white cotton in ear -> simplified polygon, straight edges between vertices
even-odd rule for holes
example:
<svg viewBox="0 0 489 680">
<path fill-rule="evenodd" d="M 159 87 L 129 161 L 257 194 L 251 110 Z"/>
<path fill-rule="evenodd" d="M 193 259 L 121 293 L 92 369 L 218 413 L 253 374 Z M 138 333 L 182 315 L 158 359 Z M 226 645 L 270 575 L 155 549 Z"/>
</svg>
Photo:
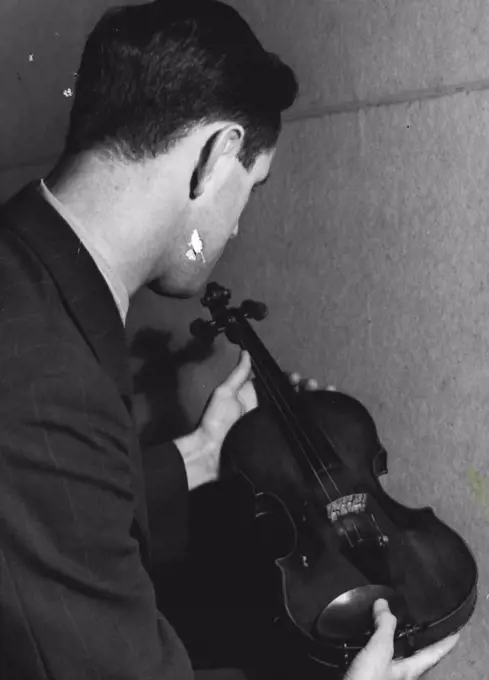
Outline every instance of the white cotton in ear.
<svg viewBox="0 0 489 680">
<path fill-rule="evenodd" d="M 203 251 L 203 243 L 200 237 L 199 232 L 195 229 L 192 233 L 190 241 L 187 245 L 191 246 L 186 253 L 186 257 L 190 260 L 194 261 L 197 259 L 197 255 L 201 255 L 203 261 L 205 264 L 205 259 Z"/>
</svg>

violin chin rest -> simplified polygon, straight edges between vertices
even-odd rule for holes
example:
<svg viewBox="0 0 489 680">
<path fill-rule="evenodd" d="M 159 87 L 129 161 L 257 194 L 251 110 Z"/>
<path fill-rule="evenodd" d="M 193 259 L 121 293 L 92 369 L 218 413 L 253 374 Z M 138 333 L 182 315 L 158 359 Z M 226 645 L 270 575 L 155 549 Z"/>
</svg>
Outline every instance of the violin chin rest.
<svg viewBox="0 0 489 680">
<path fill-rule="evenodd" d="M 326 606 L 316 620 L 314 632 L 315 637 L 319 639 L 344 641 L 365 638 L 365 642 L 374 631 L 373 606 L 375 601 L 380 598 L 387 600 L 391 611 L 396 617 L 398 621 L 398 626 L 402 624 L 407 614 L 407 610 L 404 599 L 389 586 L 368 584 L 346 592 L 337 597 Z"/>
</svg>

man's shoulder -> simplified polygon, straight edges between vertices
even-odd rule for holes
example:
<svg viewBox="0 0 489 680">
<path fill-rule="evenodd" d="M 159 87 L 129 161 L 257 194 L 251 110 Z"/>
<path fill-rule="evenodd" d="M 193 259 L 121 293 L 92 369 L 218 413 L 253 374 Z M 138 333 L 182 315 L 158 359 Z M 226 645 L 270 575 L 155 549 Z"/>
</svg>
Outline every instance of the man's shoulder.
<svg viewBox="0 0 489 680">
<path fill-rule="evenodd" d="M 91 351 L 65 306 L 60 292 L 48 272 L 30 248 L 11 230 L 2 228 L 0 220 L 0 375 L 5 380 L 7 374 L 12 375 L 16 371 L 47 372 L 63 367 L 87 371 L 87 364 L 93 364 Z"/>
<path fill-rule="evenodd" d="M 12 198 L 8 206 L 0 208 L 0 384 L 25 385 L 28 377 L 51 376 L 64 372 L 67 379 L 78 376 L 92 384 L 98 384 L 101 394 L 114 396 L 118 377 L 124 366 L 126 347 L 118 315 L 105 283 L 87 254 L 80 253 L 79 241 L 56 213 L 49 208 L 31 185 Z"/>
<path fill-rule="evenodd" d="M 40 305 L 38 299 L 49 282 L 48 274 L 39 258 L 28 244 L 15 229 L 16 224 L 9 219 L 8 213 L 0 209 L 0 310 L 11 301 L 13 305 L 18 306 L 23 298 L 31 307 Z"/>
</svg>

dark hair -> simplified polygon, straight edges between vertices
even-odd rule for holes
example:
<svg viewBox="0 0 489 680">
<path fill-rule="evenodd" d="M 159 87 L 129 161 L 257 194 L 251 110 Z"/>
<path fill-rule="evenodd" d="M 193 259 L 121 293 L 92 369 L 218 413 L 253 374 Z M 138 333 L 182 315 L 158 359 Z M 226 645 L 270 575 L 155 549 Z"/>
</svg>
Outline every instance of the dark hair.
<svg viewBox="0 0 489 680">
<path fill-rule="evenodd" d="M 297 83 L 293 71 L 275 55 L 265 51 L 243 18 L 230 6 L 216 0 L 158 0 L 151 3 L 109 10 L 100 20 L 88 38 L 79 68 L 65 151 L 66 156 L 90 149 L 110 149 L 126 159 L 137 161 L 165 152 L 196 125 L 223 120 L 239 123 L 245 128 L 245 136 L 239 161 L 249 170 L 259 154 L 275 147 L 281 128 L 281 112 L 292 105 L 297 95 Z"/>
</svg>

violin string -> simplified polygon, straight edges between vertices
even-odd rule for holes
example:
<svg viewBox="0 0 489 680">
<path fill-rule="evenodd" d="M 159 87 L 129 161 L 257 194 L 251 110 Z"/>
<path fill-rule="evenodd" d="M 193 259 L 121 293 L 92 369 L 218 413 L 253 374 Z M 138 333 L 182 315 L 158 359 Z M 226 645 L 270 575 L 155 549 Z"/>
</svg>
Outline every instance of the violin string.
<svg viewBox="0 0 489 680">
<path fill-rule="evenodd" d="M 308 447 L 313 453 L 321 467 L 328 477 L 339 496 L 342 495 L 336 483 L 328 471 L 316 450 L 292 410 L 287 403 L 287 400 L 281 395 L 280 390 L 275 390 L 279 397 L 275 396 L 273 388 L 268 384 L 266 376 L 267 372 L 265 368 L 262 370 L 259 363 L 254 356 L 250 353 L 252 358 L 254 371 L 277 408 L 282 414 L 289 430 L 296 440 L 300 450 L 317 480 L 330 504 L 333 500 L 326 489 L 319 475 L 302 444 L 299 438 L 287 419 L 287 411 L 291 421 L 295 421 L 295 426 L 307 442 Z M 355 519 L 353 519 L 353 526 L 358 535 L 361 541 L 363 537 L 357 526 Z M 354 547 L 349 536 L 348 532 L 344 532 L 351 548 Z M 280 405 L 279 400 L 283 401 L 285 408 Z M 333 445 L 328 442 L 329 447 Z"/>
<path fill-rule="evenodd" d="M 255 372 L 270 397 L 281 414 L 290 432 L 297 442 L 299 450 L 307 463 L 327 499 L 330 505 L 333 501 L 324 485 L 320 476 L 298 436 L 297 431 L 300 433 L 307 444 L 308 449 L 313 453 L 321 468 L 330 481 L 338 496 L 338 497 L 345 496 L 340 491 L 334 479 L 330 474 L 309 438 L 279 389 L 274 390 L 267 382 L 267 369 L 260 366 L 260 362 L 255 355 L 260 353 L 251 351 L 248 345 L 253 345 L 255 333 L 246 320 L 242 319 L 244 322 L 241 326 L 242 331 L 240 345 L 250 354 Z M 353 525 L 360 539 L 362 539 L 362 535 L 357 526 L 353 517 Z M 319 431 L 326 441 L 329 447 L 334 450 L 333 446 L 328 440 L 323 431 Z M 351 547 L 353 547 L 348 532 L 344 532 Z M 250 343 L 245 341 L 245 335 L 249 335 Z M 296 432 L 291 426 L 291 422 L 295 424 Z M 260 346 L 261 342 L 257 336 L 256 340 Z M 284 402 L 284 406 L 279 405 L 280 400 Z M 273 393 L 276 391 L 279 398 Z M 288 414 L 290 421 L 286 420 Z M 265 357 L 267 352 L 265 347 Z"/>
<path fill-rule="evenodd" d="M 297 434 L 298 431 L 306 442 L 308 447 L 313 453 L 322 469 L 328 477 L 338 494 L 341 494 L 334 480 L 329 473 L 322 460 L 315 450 L 313 445 L 306 434 L 292 411 L 288 405 L 286 399 L 281 395 L 279 390 L 274 390 L 268 383 L 266 375 L 266 370 L 262 369 L 259 362 L 253 355 L 252 357 L 255 373 L 262 383 L 273 402 L 282 414 L 290 432 L 295 438 L 301 452 L 315 476 L 327 498 L 330 504 L 333 500 L 328 493 L 323 483 L 319 474 L 314 466 Z M 296 431 L 290 427 L 291 423 L 295 423 Z M 283 401 L 283 406 L 278 402 Z"/>
<path fill-rule="evenodd" d="M 277 390 L 280 400 L 275 396 L 274 391 L 267 382 L 266 374 L 266 370 L 260 371 L 259 363 L 252 355 L 255 373 L 262 383 L 273 402 L 282 414 L 291 434 L 294 436 L 300 450 L 307 462 L 326 497 L 329 504 L 333 501 L 326 489 L 320 477 L 295 431 L 291 428 L 285 412 L 288 412 L 291 420 L 295 422 L 296 427 L 305 439 L 309 448 L 311 449 L 318 460 L 323 470 L 331 481 L 339 496 L 341 496 L 341 492 L 314 448 L 303 429 L 288 405 L 286 399 L 281 395 L 279 390 Z M 352 519 L 353 526 L 360 540 L 362 540 L 362 535 L 357 526 L 355 519 Z M 352 549 L 354 546 L 347 531 L 345 532 L 346 538 Z M 283 401 L 285 405 L 285 409 L 279 404 L 279 400 Z"/>
</svg>

